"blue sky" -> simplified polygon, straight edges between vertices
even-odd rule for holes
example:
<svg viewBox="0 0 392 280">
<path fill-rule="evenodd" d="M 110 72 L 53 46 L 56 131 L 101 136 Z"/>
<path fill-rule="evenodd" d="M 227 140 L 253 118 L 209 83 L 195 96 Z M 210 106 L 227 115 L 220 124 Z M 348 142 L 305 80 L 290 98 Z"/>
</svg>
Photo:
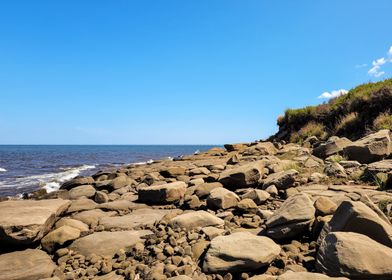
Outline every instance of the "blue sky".
<svg viewBox="0 0 392 280">
<path fill-rule="evenodd" d="M 323 102 L 317 97 L 324 93 L 342 89 L 346 90 L 360 83 L 388 78 L 392 72 L 392 56 L 387 54 L 392 44 L 391 30 L 392 20 L 390 15 L 392 4 L 391 0 L 267 1 L 196 0 L 82 1 L 0 1 L 0 144 L 218 144 L 232 142 L 250 141 L 268 136 L 276 131 L 276 118 L 283 110 Z"/>
</svg>

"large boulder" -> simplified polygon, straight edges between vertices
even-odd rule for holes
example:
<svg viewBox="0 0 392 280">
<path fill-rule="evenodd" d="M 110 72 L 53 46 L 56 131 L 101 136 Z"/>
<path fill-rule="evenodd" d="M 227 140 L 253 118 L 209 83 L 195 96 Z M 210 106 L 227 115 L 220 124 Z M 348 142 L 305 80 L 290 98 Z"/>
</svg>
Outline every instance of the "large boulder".
<svg viewBox="0 0 392 280">
<path fill-rule="evenodd" d="M 170 220 L 170 224 L 174 227 L 184 228 L 189 230 L 198 227 L 204 227 L 211 226 L 220 227 L 224 225 L 224 221 L 216 216 L 209 213 L 201 210 L 202 211 L 187 212 L 189 213 L 182 214 L 175 217 Z"/>
<path fill-rule="evenodd" d="M 265 189 L 270 186 L 274 185 L 279 189 L 286 189 L 294 185 L 295 180 L 295 176 L 298 175 L 298 171 L 294 169 L 289 169 L 289 170 L 277 172 L 270 175 L 265 179 L 263 185 L 263 189 Z"/>
<path fill-rule="evenodd" d="M 300 193 L 290 197 L 283 203 L 279 209 L 274 212 L 272 216 L 268 219 L 266 223 L 267 227 L 267 235 L 275 239 L 284 239 L 293 237 L 302 233 L 307 230 L 314 220 L 315 216 L 315 209 L 312 201 L 305 193 Z"/>
<path fill-rule="evenodd" d="M 212 190 L 210 194 L 207 199 L 207 206 L 212 209 L 226 209 L 231 208 L 237 206 L 237 205 L 240 200 L 240 199 L 237 194 L 225 188 L 217 188 L 213 190 Z"/>
<path fill-rule="evenodd" d="M 234 144 L 226 144 L 224 145 L 225 149 L 229 152 L 237 151 L 241 151 L 245 150 L 248 146 L 248 144 L 244 143 L 236 143 Z"/>
<path fill-rule="evenodd" d="M 313 155 L 314 155 L 319 158 L 323 158 L 324 159 L 332 155 L 342 152 L 344 148 L 351 144 L 353 142 L 346 138 L 345 137 L 341 138 L 334 136 L 329 139 L 325 142 L 321 144 L 317 147 L 313 149 Z"/>
<path fill-rule="evenodd" d="M 185 167 L 179 166 L 172 166 L 160 171 L 160 174 L 165 177 L 168 178 L 173 178 L 181 175 L 185 175 L 187 169 Z"/>
<path fill-rule="evenodd" d="M 141 237 L 151 233 L 150 231 L 143 230 L 139 231 L 127 231 L 107 232 L 105 231 L 101 232 L 97 232 L 78 239 L 73 242 L 69 247 L 72 250 L 85 256 L 92 254 L 103 256 L 111 257 L 117 252 L 121 249 L 127 250 L 136 244 L 142 241 Z"/>
<path fill-rule="evenodd" d="M 345 276 L 351 279 L 380 279 L 385 280 L 392 279 L 392 268 L 391 264 L 392 256 L 392 249 L 377 242 L 364 235 L 351 232 L 334 232 L 327 235 L 321 244 L 320 248 L 317 255 L 316 266 L 316 270 L 331 276 Z"/>
<path fill-rule="evenodd" d="M 138 189 L 139 200 L 142 202 L 156 204 L 165 204 L 170 203 L 177 202 L 183 198 L 185 194 L 187 186 L 185 182 L 177 181 L 179 182 L 175 182 L 161 185 L 142 187 Z"/>
<path fill-rule="evenodd" d="M 249 163 L 241 166 L 226 170 L 220 174 L 219 181 L 225 187 L 231 189 L 235 189 L 247 187 L 254 186 L 258 185 L 264 173 L 264 165 L 262 161 L 255 162 Z"/>
<path fill-rule="evenodd" d="M 72 199 L 77 199 L 81 197 L 85 197 L 89 198 L 94 196 L 96 192 L 95 188 L 91 185 L 83 185 L 74 188 L 69 191 L 69 197 Z"/>
<path fill-rule="evenodd" d="M 43 251 L 35 249 L 27 249 L 27 250 L 8 253 L 0 255 L 0 280 L 38 280 L 46 278 L 51 277 L 56 267 L 48 254 Z"/>
<path fill-rule="evenodd" d="M 56 247 L 79 238 L 80 234 L 80 230 L 76 228 L 70 226 L 64 225 L 52 231 L 42 238 L 41 243 L 43 249 L 49 252 L 53 252 Z"/>
<path fill-rule="evenodd" d="M 71 201 L 59 199 L 49 199 L 36 201 L 32 200 L 13 200 L 0 202 L 0 246 L 17 245 L 29 245 L 41 239 L 50 229 L 56 221 L 59 216 L 66 211 L 70 204 Z"/>
<path fill-rule="evenodd" d="M 249 280 L 349 280 L 348 278 L 342 277 L 330 277 L 326 275 L 318 273 L 304 272 L 298 272 L 288 271 L 279 276 L 275 276 L 264 274 L 251 277 Z"/>
<path fill-rule="evenodd" d="M 330 222 L 324 225 L 319 237 L 319 244 L 329 232 L 356 232 L 365 235 L 382 244 L 389 247 L 392 247 L 392 225 L 383 219 L 367 205 L 359 201 L 356 202 L 352 201 L 343 201 L 339 206 Z"/>
<path fill-rule="evenodd" d="M 152 225 L 156 222 L 162 219 L 170 210 L 152 209 L 147 208 L 145 209 L 141 209 L 135 210 L 129 214 L 121 216 L 107 217 L 109 216 L 102 217 L 99 221 L 99 225 L 103 226 L 105 230 L 118 229 L 126 230 L 134 228 L 141 225 Z"/>
<path fill-rule="evenodd" d="M 351 160 L 355 160 L 361 163 L 369 163 L 380 160 L 390 155 L 392 151 L 392 147 L 391 134 L 389 130 L 381 130 L 376 133 L 367 136 L 359 140 L 354 142 L 343 149 L 344 154 Z"/>
<path fill-rule="evenodd" d="M 227 236 L 219 236 L 213 239 L 207 252 L 205 258 L 203 265 L 203 271 L 207 273 L 215 273 L 238 272 L 254 270 L 267 266 L 277 257 L 279 256 L 281 249 L 275 242 L 267 237 L 254 235 L 248 232 L 238 232 Z"/>
<path fill-rule="evenodd" d="M 75 178 L 62 184 L 61 189 L 64 189 L 69 190 L 75 187 L 82 185 L 90 185 L 94 184 L 95 180 L 91 177 L 75 177 Z"/>
<path fill-rule="evenodd" d="M 253 145 L 246 149 L 243 153 L 245 155 L 274 155 L 277 153 L 277 149 L 275 147 L 273 143 L 269 142 L 262 142 L 260 143 L 255 144 L 257 145 Z"/>
<path fill-rule="evenodd" d="M 212 190 L 223 187 L 223 186 L 221 183 L 217 182 L 214 182 L 210 183 L 203 183 L 197 186 L 195 190 L 195 194 L 200 198 L 203 198 L 207 196 L 211 193 Z"/>
</svg>

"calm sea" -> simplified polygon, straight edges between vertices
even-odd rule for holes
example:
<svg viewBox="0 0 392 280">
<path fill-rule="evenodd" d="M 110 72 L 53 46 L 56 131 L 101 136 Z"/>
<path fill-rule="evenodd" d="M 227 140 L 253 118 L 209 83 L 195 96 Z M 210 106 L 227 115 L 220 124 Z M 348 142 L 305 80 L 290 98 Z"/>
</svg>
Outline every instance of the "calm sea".
<svg viewBox="0 0 392 280">
<path fill-rule="evenodd" d="M 130 163 L 144 163 L 153 159 L 172 158 L 192 154 L 198 151 L 206 151 L 214 146 L 205 145 L 0 145 L 0 196 L 14 196 L 42 188 L 52 191 L 58 189 L 63 182 L 71 179 L 79 175 L 90 175 L 98 171 L 115 167 Z"/>
</svg>

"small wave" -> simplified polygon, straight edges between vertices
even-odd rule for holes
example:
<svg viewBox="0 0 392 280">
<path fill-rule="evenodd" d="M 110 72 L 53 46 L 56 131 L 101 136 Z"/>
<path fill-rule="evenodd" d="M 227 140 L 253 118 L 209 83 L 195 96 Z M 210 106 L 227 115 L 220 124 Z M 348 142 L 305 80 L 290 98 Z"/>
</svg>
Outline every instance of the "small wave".
<svg viewBox="0 0 392 280">
<path fill-rule="evenodd" d="M 0 168 L 0 172 L 7 172 L 7 170 L 3 168 Z"/>
<path fill-rule="evenodd" d="M 82 172 L 87 170 L 96 168 L 96 165 L 84 165 L 76 167 L 59 168 L 60 172 L 42 174 L 23 177 L 13 179 L 9 181 L 0 185 L 0 187 L 13 187 L 17 189 L 21 189 L 26 188 L 37 186 L 37 185 L 43 188 L 48 192 L 50 192 L 60 189 L 61 184 L 78 176 Z"/>
</svg>

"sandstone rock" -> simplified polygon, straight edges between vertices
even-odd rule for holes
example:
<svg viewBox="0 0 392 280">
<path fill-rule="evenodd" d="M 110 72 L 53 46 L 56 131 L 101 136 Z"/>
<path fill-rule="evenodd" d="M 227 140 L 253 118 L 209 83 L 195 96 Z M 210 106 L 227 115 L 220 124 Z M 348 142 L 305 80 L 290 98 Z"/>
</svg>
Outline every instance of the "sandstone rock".
<svg viewBox="0 0 392 280">
<path fill-rule="evenodd" d="M 140 209 L 149 207 L 148 205 L 140 203 L 137 203 L 122 199 L 118 199 L 118 200 L 108 202 L 98 205 L 98 208 L 108 210 L 119 211 L 123 211 Z"/>
<path fill-rule="evenodd" d="M 289 271 L 277 277 L 277 280 L 349 280 L 348 278 L 342 277 L 330 277 L 326 275 L 318 273 L 304 272 L 295 272 Z"/>
<path fill-rule="evenodd" d="M 361 163 L 369 163 L 380 160 L 390 155 L 392 148 L 391 136 L 389 130 L 381 130 L 376 133 L 367 136 L 359 140 L 352 143 L 344 148 L 344 152 L 350 160 L 355 160 Z"/>
<path fill-rule="evenodd" d="M 270 198 L 270 194 L 266 191 L 258 189 L 253 189 L 249 191 L 242 196 L 243 199 L 247 198 L 251 199 L 258 205 L 262 204 Z"/>
<path fill-rule="evenodd" d="M 55 224 L 55 228 L 59 228 L 63 226 L 69 226 L 77 229 L 81 232 L 84 232 L 89 230 L 89 229 L 88 225 L 78 220 L 66 217 L 67 218 L 62 218 Z"/>
<path fill-rule="evenodd" d="M 290 169 L 290 170 L 278 172 L 279 173 L 274 173 L 268 176 L 264 181 L 263 185 L 263 189 L 265 189 L 273 184 L 276 188 L 281 189 L 286 189 L 290 187 L 294 184 L 295 180 L 295 176 L 299 173 L 294 169 Z"/>
<path fill-rule="evenodd" d="M 188 229 L 192 229 L 196 227 L 219 226 L 223 226 L 225 222 L 221 219 L 205 211 L 196 211 L 194 212 L 190 212 L 176 216 L 170 220 L 170 224 L 174 227 L 178 227 Z"/>
<path fill-rule="evenodd" d="M 107 232 L 97 232 L 78 239 L 73 242 L 68 248 L 72 250 L 85 256 L 92 254 L 111 257 L 112 256 L 121 249 L 127 250 L 136 244 L 142 242 L 141 237 L 151 233 L 150 231 L 127 231 Z"/>
<path fill-rule="evenodd" d="M 267 237 L 257 236 L 247 232 L 238 232 L 227 236 L 220 236 L 213 239 L 206 255 L 203 265 L 203 271 L 209 273 L 239 272 L 259 269 L 270 264 L 279 254 L 281 250 L 279 246 L 272 240 Z"/>
<path fill-rule="evenodd" d="M 179 275 L 181 276 L 177 276 L 168 278 L 168 280 L 191 280 L 193 279 L 185 275 Z"/>
<path fill-rule="evenodd" d="M 224 145 L 225 149 L 229 152 L 237 151 L 241 151 L 245 150 L 248 146 L 247 144 L 243 143 L 237 143 L 235 144 L 226 144 Z"/>
<path fill-rule="evenodd" d="M 116 274 L 116 272 L 112 271 L 114 272 L 111 272 L 105 275 L 99 276 L 94 277 L 93 280 L 124 280 L 124 277 L 121 275 Z"/>
<path fill-rule="evenodd" d="M 330 222 L 326 224 L 323 228 L 319 238 L 319 244 L 329 232 L 356 232 L 365 235 L 386 246 L 392 247 L 392 225 L 379 217 L 375 212 L 362 202 L 344 201 L 339 206 Z"/>
<path fill-rule="evenodd" d="M 60 214 L 61 215 L 69 206 L 71 201 L 59 199 L 50 199 L 46 200 L 41 200 L 37 201 L 29 200 L 6 201 L 0 202 L 0 246 L 6 246 L 14 244 L 21 245 L 28 245 L 40 240 L 50 229 Z"/>
<path fill-rule="evenodd" d="M 90 210 L 94 209 L 99 205 L 93 201 L 93 200 L 85 198 L 80 198 L 82 199 L 74 200 L 73 200 L 71 204 L 67 210 L 67 213 L 71 213 L 76 212 Z"/>
<path fill-rule="evenodd" d="M 347 176 L 345 169 L 338 163 L 336 162 L 332 162 L 328 164 L 327 164 L 324 170 L 324 173 L 325 171 L 326 175 L 331 176 L 338 178 L 346 178 Z"/>
<path fill-rule="evenodd" d="M 239 198 L 235 193 L 224 188 L 215 188 L 217 189 L 213 189 L 207 199 L 207 206 L 212 209 L 226 209 L 237 206 L 238 203 L 240 199 Z"/>
<path fill-rule="evenodd" d="M 200 168 L 195 168 L 189 171 L 189 175 L 191 176 L 200 175 L 206 175 L 210 174 L 210 171 L 205 167 L 198 167 Z"/>
<path fill-rule="evenodd" d="M 159 173 L 163 176 L 167 178 L 174 178 L 178 176 L 185 175 L 186 171 L 186 168 L 181 166 L 173 166 L 168 168 L 165 170 L 163 170 Z"/>
<path fill-rule="evenodd" d="M 264 173 L 264 167 L 262 162 L 258 161 L 241 166 L 226 170 L 220 174 L 219 182 L 223 184 L 225 188 L 234 189 L 254 186 L 258 184 Z"/>
<path fill-rule="evenodd" d="M 239 210 L 242 212 L 247 213 L 256 213 L 258 209 L 258 208 L 255 202 L 252 200 L 248 198 L 244 198 L 246 199 L 243 199 L 238 203 L 237 208 Z"/>
<path fill-rule="evenodd" d="M 326 142 L 321 144 L 313 150 L 313 155 L 314 155 L 320 158 L 326 158 L 329 156 L 342 152 L 344 148 L 353 143 L 348 139 L 344 137 L 342 138 L 336 137 L 332 137 Z"/>
<path fill-rule="evenodd" d="M 0 255 L 0 280 L 39 280 L 45 278 L 51 277 L 56 267 L 49 255 L 48 255 L 43 251 L 35 249 L 27 249 L 27 250 L 8 253 Z"/>
<path fill-rule="evenodd" d="M 309 226 L 313 221 L 315 217 L 315 209 L 312 200 L 305 194 L 301 193 L 296 195 L 292 196 L 285 201 L 279 209 L 275 211 L 273 215 L 268 219 L 266 223 L 267 227 L 267 235 L 273 238 L 280 239 L 284 239 L 293 237 L 307 230 Z"/>
<path fill-rule="evenodd" d="M 119 176 L 115 178 L 108 183 L 108 187 L 113 190 L 116 190 L 124 187 L 131 184 L 134 181 L 132 180 L 126 176 Z"/>
<path fill-rule="evenodd" d="M 337 206 L 333 201 L 326 197 L 320 197 L 315 201 L 314 206 L 316 210 L 316 214 L 324 216 L 333 214 L 336 211 L 337 207 Z"/>
<path fill-rule="evenodd" d="M 95 195 L 96 190 L 95 189 L 92 185 L 84 185 L 73 188 L 69 192 L 69 197 L 72 199 L 77 199 L 81 197 L 85 197 L 89 198 Z"/>
<path fill-rule="evenodd" d="M 218 182 L 214 182 L 212 183 L 204 183 L 197 186 L 195 190 L 195 194 L 200 198 L 203 198 L 209 195 L 213 189 L 222 187 L 224 186 L 220 183 Z"/>
<path fill-rule="evenodd" d="M 334 232 L 327 235 L 323 241 L 317 255 L 316 270 L 331 276 L 345 276 L 351 279 L 392 279 L 392 269 L 391 265 L 392 253 L 392 249 L 380 244 L 366 236 L 361 234 L 350 232 Z"/>
<path fill-rule="evenodd" d="M 97 191 L 95 194 L 94 201 L 98 203 L 105 203 L 109 201 L 108 195 L 105 192 L 101 191 Z"/>
<path fill-rule="evenodd" d="M 236 153 L 235 154 L 231 156 L 227 162 L 227 164 L 232 165 L 234 165 L 240 162 L 240 156 L 241 158 L 240 154 Z"/>
<path fill-rule="evenodd" d="M 170 210 L 151 209 L 145 208 L 147 209 L 141 209 L 135 210 L 131 213 L 123 216 L 106 217 L 102 217 L 99 221 L 99 225 L 102 225 L 106 230 L 117 229 L 132 229 L 138 226 L 143 225 L 152 225 L 156 222 L 162 219 Z"/>
<path fill-rule="evenodd" d="M 107 216 L 112 216 L 112 215 L 102 211 L 103 210 L 98 209 L 94 209 L 94 210 L 83 211 L 73 215 L 72 218 L 80 221 L 86 224 L 91 227 L 93 227 L 97 225 L 100 218 Z"/>
<path fill-rule="evenodd" d="M 244 155 L 274 155 L 277 153 L 277 149 L 275 147 L 273 143 L 269 142 L 262 142 L 255 145 L 251 146 L 244 150 Z"/>
<path fill-rule="evenodd" d="M 91 177 L 75 177 L 75 178 L 62 184 L 61 189 L 64 189 L 69 190 L 75 187 L 82 185 L 89 185 L 94 184 L 95 180 Z"/>
<path fill-rule="evenodd" d="M 176 202 L 183 198 L 185 194 L 187 185 L 183 182 L 175 182 L 161 185 L 146 187 L 139 188 L 138 193 L 140 202 L 162 204 Z"/>
<path fill-rule="evenodd" d="M 64 225 L 52 231 L 42 238 L 41 243 L 43 249 L 49 252 L 53 252 L 56 247 L 60 245 L 64 245 L 65 243 L 76 239 L 79 238 L 80 234 L 80 230 L 76 229 L 76 228 L 65 225 Z"/>
</svg>

